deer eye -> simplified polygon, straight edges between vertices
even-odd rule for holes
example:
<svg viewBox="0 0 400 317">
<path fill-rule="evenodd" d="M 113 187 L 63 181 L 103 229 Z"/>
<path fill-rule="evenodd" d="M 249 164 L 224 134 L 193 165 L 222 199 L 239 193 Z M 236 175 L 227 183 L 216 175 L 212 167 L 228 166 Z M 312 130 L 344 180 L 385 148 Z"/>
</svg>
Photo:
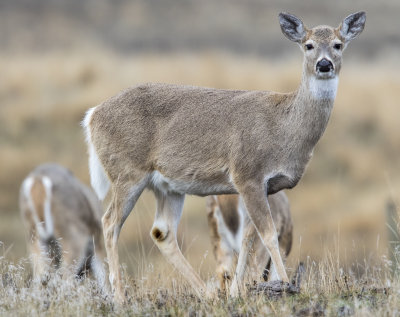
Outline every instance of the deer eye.
<svg viewBox="0 0 400 317">
<path fill-rule="evenodd" d="M 306 50 L 311 50 L 315 47 L 311 44 L 306 44 L 305 46 Z"/>
<path fill-rule="evenodd" d="M 334 47 L 336 50 L 340 50 L 342 48 L 342 44 L 340 43 L 336 43 L 335 45 L 334 43 Z"/>
</svg>

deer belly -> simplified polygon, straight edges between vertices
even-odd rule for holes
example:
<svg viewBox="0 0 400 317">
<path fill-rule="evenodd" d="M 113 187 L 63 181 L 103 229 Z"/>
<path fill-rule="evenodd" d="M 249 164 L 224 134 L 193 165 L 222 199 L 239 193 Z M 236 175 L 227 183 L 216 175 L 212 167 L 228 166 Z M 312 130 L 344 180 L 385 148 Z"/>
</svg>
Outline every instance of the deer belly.
<svg viewBox="0 0 400 317">
<path fill-rule="evenodd" d="M 219 180 L 219 181 L 210 180 L 184 179 L 174 179 L 167 177 L 163 175 L 160 172 L 156 171 L 152 173 L 150 184 L 150 187 L 154 190 L 160 191 L 165 194 L 169 193 L 188 194 L 194 195 L 203 196 L 218 194 L 232 194 L 237 193 L 233 185 L 228 178 L 224 181 Z"/>
</svg>

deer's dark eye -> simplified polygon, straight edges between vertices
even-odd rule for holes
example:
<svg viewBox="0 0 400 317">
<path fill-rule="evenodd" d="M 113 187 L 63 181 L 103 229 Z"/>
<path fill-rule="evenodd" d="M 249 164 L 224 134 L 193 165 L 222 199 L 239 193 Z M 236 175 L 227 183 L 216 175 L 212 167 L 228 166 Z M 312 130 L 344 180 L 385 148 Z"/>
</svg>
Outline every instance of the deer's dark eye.
<svg viewBox="0 0 400 317">
<path fill-rule="evenodd" d="M 306 44 L 305 46 L 306 50 L 311 50 L 315 47 L 311 44 Z"/>
<path fill-rule="evenodd" d="M 340 50 L 342 48 L 342 44 L 340 43 L 336 43 L 335 45 L 334 43 L 334 47 L 336 50 Z"/>
</svg>

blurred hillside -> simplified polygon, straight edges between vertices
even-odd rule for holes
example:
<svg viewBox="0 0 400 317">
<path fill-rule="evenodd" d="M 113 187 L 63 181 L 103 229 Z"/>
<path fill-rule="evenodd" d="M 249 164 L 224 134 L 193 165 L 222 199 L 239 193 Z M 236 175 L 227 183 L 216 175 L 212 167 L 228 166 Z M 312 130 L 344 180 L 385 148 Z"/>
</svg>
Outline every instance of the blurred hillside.
<svg viewBox="0 0 400 317">
<path fill-rule="evenodd" d="M 361 10 L 366 11 L 368 21 L 366 29 L 369 35 L 358 39 L 358 45 L 352 49 L 352 54 L 365 59 L 386 54 L 388 50 L 400 49 L 400 35 L 399 2 L 395 0 L 374 1 L 370 0 L 359 0 L 350 2 L 343 0 L 333 2 L 310 0 L 297 1 L 261 0 L 232 1 L 228 0 L 133 0 L 85 0 L 10 0 L 0 2 L 0 28 L 1 36 L 0 47 L 3 52 L 27 51 L 46 52 L 53 50 L 69 50 L 73 48 L 80 50 L 84 47 L 96 46 L 125 53 L 155 51 L 163 53 L 168 52 L 198 52 L 202 50 L 222 50 L 243 54 L 252 54 L 276 58 L 293 54 L 289 48 L 290 44 L 282 39 L 277 21 L 277 14 L 282 11 L 291 12 L 303 18 L 306 25 L 313 26 L 320 24 L 337 26 L 346 15 Z"/>
<path fill-rule="evenodd" d="M 241 1 L 149 0 L 137 1 L 20 0 L 0 2 L 0 218 L 0 237 L 14 260 L 25 255 L 24 236 L 18 212 L 18 191 L 22 180 L 31 169 L 42 162 L 55 161 L 69 167 L 79 178 L 88 184 L 87 158 L 83 135 L 79 124 L 86 110 L 129 86 L 144 82 L 166 82 L 234 89 L 264 89 L 289 92 L 297 87 L 301 74 L 301 55 L 296 45 L 284 38 L 280 31 L 277 15 L 280 11 L 287 11 L 302 17 L 306 25 L 328 24 L 337 26 L 346 15 L 359 10 L 367 10 L 367 26 L 360 38 L 351 43 L 344 55 L 344 61 L 335 108 L 326 132 L 317 147 L 304 177 L 297 187 L 287 192 L 290 198 L 294 222 L 295 238 L 289 264 L 310 256 L 316 260 L 331 252 L 340 265 L 349 265 L 367 260 L 373 262 L 387 251 L 385 208 L 389 196 L 398 203 L 400 188 L 400 128 L 399 124 L 400 74 L 397 60 L 400 52 L 400 2 L 392 0 L 377 2 L 368 0 L 349 3 L 344 1 Z M 122 231 L 123 242 L 120 249 L 130 271 L 139 274 L 148 262 L 165 264 L 148 235 L 154 213 L 154 202 L 151 193 L 146 193 L 140 201 Z M 213 263 L 204 208 L 204 199 L 188 197 L 180 227 L 180 242 L 187 256 L 197 269 L 208 273 Z"/>
</svg>

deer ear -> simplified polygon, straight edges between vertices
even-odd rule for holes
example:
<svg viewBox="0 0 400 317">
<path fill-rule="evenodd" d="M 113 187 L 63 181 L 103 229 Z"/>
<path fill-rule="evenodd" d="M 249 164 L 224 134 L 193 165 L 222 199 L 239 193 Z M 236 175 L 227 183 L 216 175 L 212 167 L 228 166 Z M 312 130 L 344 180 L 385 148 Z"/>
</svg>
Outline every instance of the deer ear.
<svg viewBox="0 0 400 317">
<path fill-rule="evenodd" d="M 359 12 L 352 14 L 345 18 L 339 27 L 340 36 L 341 35 L 345 42 L 348 42 L 355 38 L 363 31 L 365 24 L 366 20 L 366 16 L 365 12 Z"/>
<path fill-rule="evenodd" d="M 306 31 L 302 21 L 300 19 L 293 15 L 286 13 L 280 13 L 279 16 L 279 20 L 281 28 L 282 31 L 285 36 L 292 41 L 299 43 L 302 42 L 306 35 Z"/>
</svg>

